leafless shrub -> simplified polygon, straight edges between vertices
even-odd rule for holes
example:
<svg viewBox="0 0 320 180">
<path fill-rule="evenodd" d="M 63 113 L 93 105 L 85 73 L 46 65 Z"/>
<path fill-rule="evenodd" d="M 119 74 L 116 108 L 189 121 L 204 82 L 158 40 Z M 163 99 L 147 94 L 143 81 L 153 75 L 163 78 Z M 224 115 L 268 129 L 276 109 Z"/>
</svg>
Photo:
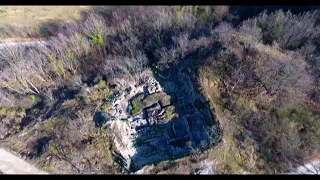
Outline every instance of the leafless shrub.
<svg viewBox="0 0 320 180">
<path fill-rule="evenodd" d="M 175 16 L 173 12 L 173 8 L 171 7 L 152 7 L 153 13 L 152 20 L 153 18 L 152 25 L 156 33 L 159 33 L 165 29 L 172 29 L 174 24 L 175 18 Z"/>
<path fill-rule="evenodd" d="M 48 104 L 56 102 L 56 100 L 54 96 L 52 91 L 50 90 L 52 89 L 45 91 L 42 93 L 44 96 L 44 101 L 47 105 Z"/>
<path fill-rule="evenodd" d="M 232 68 L 231 73 L 231 75 L 226 77 L 225 80 L 224 82 L 223 80 L 224 86 L 225 84 L 226 92 L 229 94 L 233 93 L 232 92 L 237 86 L 242 84 L 245 80 L 245 75 L 243 67 L 240 66 L 236 68 Z"/>
<path fill-rule="evenodd" d="M 23 57 L 24 49 L 19 47 L 9 47 L 11 48 L 6 48 L 1 54 L 0 60 L 7 63 L 7 67 L 0 72 L 1 82 L 9 89 L 21 94 L 30 93 L 38 94 L 39 92 L 38 87 L 39 87 L 37 83 L 39 81 L 43 81 L 43 79 L 39 73 L 39 72 L 35 70 L 33 65 L 33 61 L 29 62 Z"/>
<path fill-rule="evenodd" d="M 69 38 L 61 34 L 56 38 L 52 38 L 50 42 L 51 44 L 51 51 L 48 58 L 52 66 L 53 63 L 58 64 L 56 65 L 61 64 L 62 67 L 63 65 L 63 71 L 69 70 L 70 71 L 74 74 L 78 71 L 80 64 L 80 60 L 75 58 L 74 55 L 74 49 L 76 50 L 80 49 L 79 47 L 75 47 L 73 46 L 75 42 L 70 42 Z M 81 48 L 82 53 L 86 53 L 86 47 L 85 49 L 86 44 L 82 44 L 84 45 L 77 45 L 82 47 L 84 48 Z M 81 38 L 77 37 L 74 38 L 79 41 L 76 43 L 81 43 Z M 79 57 L 79 54 L 75 54 L 78 55 Z M 69 44 L 73 43 L 72 44 L 72 45 Z M 76 53 L 78 53 L 77 50 Z M 57 62 L 52 62 L 55 61 Z"/>
<path fill-rule="evenodd" d="M 87 57 L 90 51 L 91 45 L 90 47 L 90 43 L 88 40 L 85 36 L 81 34 L 76 32 L 70 38 L 70 39 L 68 47 L 73 53 L 76 60 L 80 61 L 84 58 Z"/>
<path fill-rule="evenodd" d="M 187 32 L 182 34 L 177 37 L 177 36 L 172 37 L 172 39 L 175 44 L 176 48 L 181 56 L 181 58 L 185 57 L 185 54 L 189 51 L 190 47 L 190 39 L 189 41 L 190 34 Z"/>
<path fill-rule="evenodd" d="M 11 130 L 10 126 L 3 121 L 0 121 L 0 139 L 4 139 L 9 133 L 10 135 L 10 128 Z"/>
<path fill-rule="evenodd" d="M 261 29 L 257 27 L 257 19 L 253 19 L 251 20 L 247 20 L 242 23 L 239 29 L 239 32 L 244 34 L 246 38 L 250 38 L 250 41 L 253 42 L 258 43 L 262 37 L 261 33 Z"/>
<path fill-rule="evenodd" d="M 113 78 L 118 78 L 116 77 L 122 78 L 126 76 L 135 77 L 139 77 L 143 70 L 145 69 L 148 62 L 145 54 L 139 51 L 138 51 L 136 55 L 131 57 L 123 56 L 109 56 L 104 62 L 103 68 L 106 74 L 111 76 Z"/>
<path fill-rule="evenodd" d="M 71 130 L 70 133 L 76 133 L 70 136 L 74 137 L 81 136 L 82 139 L 89 140 L 95 137 L 95 128 L 94 123 L 91 119 L 92 115 L 90 112 L 86 112 L 86 114 L 84 114 L 84 113 L 80 111 L 76 113 L 76 119 L 70 119 L 68 122 Z"/>
<path fill-rule="evenodd" d="M 86 20 L 83 24 L 83 30 L 85 34 L 89 37 L 100 35 L 103 39 L 104 42 L 106 40 L 106 36 L 110 33 L 109 32 L 105 23 L 105 19 L 97 14 L 90 14 Z"/>
<path fill-rule="evenodd" d="M 231 18 L 229 12 L 230 7 L 228 6 L 211 6 L 212 15 L 213 19 L 213 21 L 217 22 L 217 23 L 222 21 L 223 19 L 228 18 L 228 20 L 232 20 L 229 18 Z"/>
<path fill-rule="evenodd" d="M 175 7 L 175 13 L 177 17 L 177 23 L 178 25 L 187 29 L 195 29 L 196 24 L 197 20 L 197 18 L 193 11 L 193 7 L 191 6 L 185 6 L 181 8 L 184 8 L 182 15 L 180 10 L 177 10 L 178 7 Z"/>
<path fill-rule="evenodd" d="M 316 44 L 309 40 L 310 41 L 308 41 L 299 49 L 299 53 L 303 55 L 309 55 L 314 53 L 315 51 L 316 53 L 317 48 Z"/>
<path fill-rule="evenodd" d="M 236 33 L 236 30 L 234 29 L 230 23 L 222 22 L 214 29 L 219 35 L 220 39 L 220 41 L 221 41 L 227 45 L 224 46 L 228 46 L 235 42 L 234 37 Z"/>
<path fill-rule="evenodd" d="M 166 47 L 162 47 L 161 49 L 156 51 L 155 54 L 159 59 L 158 64 L 162 67 L 168 68 L 169 67 L 169 63 L 177 64 L 178 63 L 180 58 L 179 55 L 179 51 L 175 48 L 167 49 Z"/>
<path fill-rule="evenodd" d="M 268 95 L 272 96 L 278 93 L 285 94 L 289 95 L 289 97 L 302 100 L 305 98 L 309 91 L 312 84 L 312 79 L 306 70 L 306 64 L 301 57 L 297 57 L 292 54 L 283 54 L 269 53 L 267 54 L 261 54 L 258 59 L 256 66 L 255 73 L 255 77 L 262 85 L 266 91 Z"/>
<path fill-rule="evenodd" d="M 3 107 L 7 106 L 7 105 L 11 106 L 15 105 L 15 104 L 17 100 L 17 98 L 13 95 L 9 93 L 2 89 L 0 89 L 0 106 Z"/>
<path fill-rule="evenodd" d="M 265 43 L 271 43 L 276 40 L 280 45 L 281 48 L 294 50 L 298 48 L 305 44 L 307 40 L 312 40 L 319 37 L 319 25 L 317 25 L 317 20 L 319 17 L 319 11 L 315 10 L 316 11 L 309 11 L 302 14 L 296 15 L 292 14 L 290 11 L 286 12 L 280 10 L 276 12 L 269 15 L 265 12 L 261 13 L 257 18 L 257 25 L 262 29 L 263 37 Z"/>
</svg>

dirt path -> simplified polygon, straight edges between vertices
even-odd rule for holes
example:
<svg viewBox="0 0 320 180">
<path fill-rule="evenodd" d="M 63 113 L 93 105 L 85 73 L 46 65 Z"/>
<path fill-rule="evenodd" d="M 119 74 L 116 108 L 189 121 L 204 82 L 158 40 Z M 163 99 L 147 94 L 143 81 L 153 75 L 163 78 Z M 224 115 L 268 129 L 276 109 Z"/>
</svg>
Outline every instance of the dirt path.
<svg viewBox="0 0 320 180">
<path fill-rule="evenodd" d="M 0 43 L 0 50 L 6 48 L 15 47 L 19 45 L 20 47 L 35 46 L 43 46 L 48 45 L 50 44 L 46 41 L 27 41 L 25 42 L 10 42 Z"/>
<path fill-rule="evenodd" d="M 41 171 L 36 168 L 32 165 L 26 162 L 20 158 L 2 149 L 0 149 L 0 172 L 2 172 L 4 174 L 48 174 L 48 173 Z"/>
</svg>

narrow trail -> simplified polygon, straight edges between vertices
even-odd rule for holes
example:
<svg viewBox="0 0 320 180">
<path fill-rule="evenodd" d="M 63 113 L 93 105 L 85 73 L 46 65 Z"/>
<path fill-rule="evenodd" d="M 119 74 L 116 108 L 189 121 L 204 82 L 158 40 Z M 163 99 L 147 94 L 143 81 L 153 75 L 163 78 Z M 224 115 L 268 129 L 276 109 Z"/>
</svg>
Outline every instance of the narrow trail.
<svg viewBox="0 0 320 180">
<path fill-rule="evenodd" d="M 0 50 L 7 48 L 16 47 L 18 46 L 23 47 L 38 46 L 44 46 L 49 45 L 48 41 L 28 41 L 24 42 L 10 42 L 0 43 Z"/>
</svg>

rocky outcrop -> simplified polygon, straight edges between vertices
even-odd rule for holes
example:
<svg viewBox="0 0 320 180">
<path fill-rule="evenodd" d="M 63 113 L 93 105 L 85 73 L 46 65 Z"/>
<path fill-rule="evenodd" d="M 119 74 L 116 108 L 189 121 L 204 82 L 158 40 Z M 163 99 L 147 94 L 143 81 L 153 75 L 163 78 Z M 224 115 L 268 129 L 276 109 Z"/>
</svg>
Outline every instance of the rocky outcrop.
<svg viewBox="0 0 320 180">
<path fill-rule="evenodd" d="M 148 94 L 151 94 L 161 91 L 161 87 L 159 83 L 153 78 L 151 77 L 147 77 L 146 80 L 146 88 L 148 92 Z"/>
<path fill-rule="evenodd" d="M 165 91 L 161 88 L 159 83 L 152 77 L 143 75 L 138 83 L 130 86 L 131 91 L 118 92 L 114 94 L 115 99 L 112 106 L 107 113 L 110 117 L 109 119 L 112 121 L 111 128 L 114 132 L 116 147 L 125 161 L 127 167 L 133 164 L 138 169 L 151 162 L 157 161 L 189 151 L 191 149 L 186 144 L 191 142 L 192 147 L 201 144 L 208 144 L 205 129 L 205 120 L 194 103 L 197 96 L 193 91 L 193 86 L 190 78 L 184 75 L 180 72 L 175 76 L 167 79 L 163 84 Z M 206 170 L 200 171 L 196 173 L 206 173 Z M 134 116 L 130 112 L 135 111 Z"/>
<path fill-rule="evenodd" d="M 118 121 L 114 121 L 111 125 L 112 130 L 113 128 L 114 138 L 115 145 L 118 150 L 126 161 L 126 162 L 130 162 L 130 156 L 131 156 L 136 153 L 133 147 L 131 135 L 132 134 L 134 133 L 132 129 L 124 122 L 119 120 L 116 120 Z"/>
</svg>

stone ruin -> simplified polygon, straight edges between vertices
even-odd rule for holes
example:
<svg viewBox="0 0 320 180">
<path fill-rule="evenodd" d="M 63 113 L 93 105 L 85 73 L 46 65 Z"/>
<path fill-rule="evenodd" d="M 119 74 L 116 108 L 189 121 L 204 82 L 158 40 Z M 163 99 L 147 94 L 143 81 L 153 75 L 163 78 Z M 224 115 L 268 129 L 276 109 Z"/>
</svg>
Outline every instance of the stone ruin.
<svg viewBox="0 0 320 180">
<path fill-rule="evenodd" d="M 137 170 L 148 164 L 164 160 L 169 158 L 182 156 L 190 152 L 191 148 L 204 147 L 208 147 L 217 136 L 213 135 L 214 138 L 208 137 L 206 119 L 213 119 L 210 108 L 206 106 L 204 109 L 200 109 L 195 106 L 195 100 L 203 102 L 203 100 L 191 91 L 194 89 L 192 82 L 180 71 L 176 76 L 166 79 L 166 82 L 163 82 L 163 87 L 151 76 L 144 77 L 135 85 L 130 86 L 131 92 L 118 93 L 113 102 L 113 106 L 107 113 L 112 120 L 111 127 L 115 135 L 115 145 L 125 162 L 123 166 L 132 171 Z M 143 94 L 141 99 L 142 107 L 142 111 L 133 117 L 130 113 L 130 105 L 138 93 Z M 144 102 L 148 97 L 153 101 Z"/>
</svg>

